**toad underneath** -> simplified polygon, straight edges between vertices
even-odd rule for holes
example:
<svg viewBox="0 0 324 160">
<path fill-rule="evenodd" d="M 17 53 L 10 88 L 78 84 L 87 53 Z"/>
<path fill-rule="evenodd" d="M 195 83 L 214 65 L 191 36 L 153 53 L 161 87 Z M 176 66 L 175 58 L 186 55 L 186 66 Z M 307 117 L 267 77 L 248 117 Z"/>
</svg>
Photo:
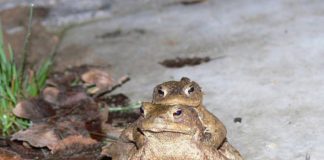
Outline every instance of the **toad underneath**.
<svg viewBox="0 0 324 160">
<path fill-rule="evenodd" d="M 130 143 L 126 143 L 121 141 L 114 143 L 104 150 L 109 155 L 114 159 L 121 160 L 168 160 L 172 159 L 181 160 L 227 160 L 229 159 L 219 153 L 217 149 L 202 143 L 204 128 L 198 117 L 198 113 L 193 107 L 180 105 L 160 105 L 148 103 L 143 103 L 142 110 L 142 117 L 144 118 L 137 122 L 136 130 L 129 130 L 127 131 L 138 132 L 142 137 L 137 141 L 140 141 L 137 146 Z"/>
</svg>

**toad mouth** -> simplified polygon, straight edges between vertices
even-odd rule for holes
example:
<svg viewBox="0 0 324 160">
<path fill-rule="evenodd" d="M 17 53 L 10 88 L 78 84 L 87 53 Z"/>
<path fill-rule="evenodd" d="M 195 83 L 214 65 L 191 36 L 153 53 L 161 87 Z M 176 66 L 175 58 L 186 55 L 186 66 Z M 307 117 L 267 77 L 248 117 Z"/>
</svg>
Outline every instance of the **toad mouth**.
<svg viewBox="0 0 324 160">
<path fill-rule="evenodd" d="M 160 129 L 152 128 L 150 129 L 140 129 L 142 132 L 142 133 L 146 134 L 143 132 L 157 133 L 175 133 L 179 134 L 190 135 L 190 132 L 186 131 L 173 130 L 169 129 Z"/>
</svg>

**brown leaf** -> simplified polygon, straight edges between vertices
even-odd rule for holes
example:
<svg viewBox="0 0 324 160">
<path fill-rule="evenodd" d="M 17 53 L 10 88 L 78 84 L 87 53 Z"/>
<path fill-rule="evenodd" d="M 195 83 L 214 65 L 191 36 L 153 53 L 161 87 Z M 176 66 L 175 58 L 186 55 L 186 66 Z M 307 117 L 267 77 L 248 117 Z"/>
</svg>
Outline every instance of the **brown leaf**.
<svg viewBox="0 0 324 160">
<path fill-rule="evenodd" d="M 80 135 L 71 135 L 73 136 L 69 136 L 60 141 L 52 148 L 52 153 L 63 152 L 68 151 L 73 153 L 82 152 L 82 150 L 85 150 L 90 148 L 97 144 L 98 142 L 91 138 L 82 136 Z"/>
<path fill-rule="evenodd" d="M 19 156 L 22 159 L 43 159 L 45 155 L 49 154 L 50 153 L 47 149 L 43 148 L 41 149 L 28 146 L 26 146 L 26 143 L 22 143 L 17 141 L 10 141 L 10 139 L 8 138 L 1 138 L 0 141 L 1 144 L 0 149 L 1 150 L 0 153 L 0 159 L 5 156 L 12 155 L 15 157 Z"/>
<path fill-rule="evenodd" d="M 107 87 L 102 89 L 97 88 L 96 87 L 95 92 L 91 91 L 89 92 L 88 90 L 88 94 L 89 93 L 94 95 L 92 97 L 95 99 L 97 99 L 107 94 L 108 93 L 112 92 L 112 91 L 121 86 L 125 83 L 130 80 L 129 76 L 125 75 L 118 79 L 117 83 L 112 86 Z"/>
<path fill-rule="evenodd" d="M 21 156 L 14 152 L 6 149 L 4 148 L 0 148 L 0 160 L 22 160 Z"/>
<path fill-rule="evenodd" d="M 53 109 L 50 104 L 43 100 L 38 98 L 35 99 L 27 100 L 19 102 L 15 107 L 13 110 L 13 112 L 16 116 L 32 120 L 39 119 L 52 116 L 55 115 L 55 111 Z"/>
<path fill-rule="evenodd" d="M 60 140 L 70 136 L 80 136 L 89 137 L 90 135 L 89 131 L 92 132 L 101 132 L 101 123 L 99 111 L 97 104 L 90 101 L 82 104 L 71 108 L 60 108 L 57 113 L 57 115 L 50 118 L 46 120 L 46 119 L 39 120 L 36 122 L 29 128 L 24 131 L 20 131 L 16 133 L 12 136 L 11 140 L 15 140 L 24 141 L 35 147 L 46 147 L 52 150 L 54 146 L 58 144 Z"/>
<path fill-rule="evenodd" d="M 23 131 L 20 131 L 12 135 L 12 136 L 11 140 L 15 140 L 28 142 L 31 145 L 35 147 L 47 147 L 50 149 L 52 149 L 57 143 L 60 139 L 60 137 L 56 134 L 54 129 L 53 127 L 48 125 L 49 124 L 35 124 L 31 127 Z"/>
<path fill-rule="evenodd" d="M 64 119 L 78 119 L 75 121 L 79 121 L 85 123 L 85 122 L 94 120 L 100 117 L 98 104 L 94 102 L 90 99 L 88 100 L 80 101 L 76 101 L 74 102 L 78 104 L 63 106 L 56 110 L 57 113 L 55 117 L 51 118 L 51 121 L 55 122 L 59 120 L 56 119 L 60 119 L 60 121 L 64 121 Z"/>
<path fill-rule="evenodd" d="M 44 100 L 48 102 L 53 104 L 57 103 L 59 94 L 60 92 L 60 90 L 55 87 L 46 87 L 42 92 L 42 93 Z"/>
<path fill-rule="evenodd" d="M 111 75 L 104 71 L 97 69 L 93 68 L 86 72 L 81 75 L 81 78 L 85 83 L 90 84 L 95 84 L 98 89 L 100 90 L 108 87 L 112 87 L 114 85 L 114 81 Z"/>
<path fill-rule="evenodd" d="M 76 92 L 60 92 L 56 98 L 56 101 L 53 103 L 59 106 L 63 106 L 63 108 L 67 106 L 73 106 L 77 105 L 81 102 L 85 102 L 90 100 L 90 98 L 85 92 L 80 91 Z"/>
<path fill-rule="evenodd" d="M 29 144 L 34 147 L 46 147 L 52 150 L 59 144 L 61 140 L 67 137 L 72 136 L 89 136 L 89 134 L 85 127 L 84 123 L 77 118 L 70 117 L 69 119 L 60 120 L 55 122 L 53 124 L 49 124 L 53 122 L 45 123 L 39 123 L 33 124 L 33 126 L 29 128 L 24 131 L 20 131 L 12 135 L 12 136 L 11 140 L 15 140 L 27 142 Z"/>
</svg>

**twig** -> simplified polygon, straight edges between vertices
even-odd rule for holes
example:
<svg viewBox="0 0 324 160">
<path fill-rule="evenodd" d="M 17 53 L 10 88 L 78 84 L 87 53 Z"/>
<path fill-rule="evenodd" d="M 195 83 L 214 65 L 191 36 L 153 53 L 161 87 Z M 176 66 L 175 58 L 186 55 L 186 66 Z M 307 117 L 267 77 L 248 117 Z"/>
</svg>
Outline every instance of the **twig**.
<svg viewBox="0 0 324 160">
<path fill-rule="evenodd" d="M 103 138 L 107 138 L 105 140 L 111 141 L 115 141 L 118 140 L 118 137 L 117 137 L 110 135 L 100 133 L 96 132 L 91 132 L 89 131 L 90 134 L 102 137 Z"/>
<path fill-rule="evenodd" d="M 127 111 L 137 109 L 141 107 L 141 102 L 138 102 L 138 103 L 124 107 L 111 107 L 107 110 L 110 112 L 115 112 L 122 111 L 120 112 Z"/>
<path fill-rule="evenodd" d="M 23 81 L 23 77 L 24 77 L 23 75 L 25 74 L 26 62 L 27 57 L 28 53 L 29 40 L 30 40 L 32 25 L 33 9 L 34 4 L 31 4 L 30 6 L 29 21 L 28 19 L 27 33 L 24 40 L 23 50 L 22 54 L 23 56 L 21 68 L 20 73 L 21 71 L 20 80 L 22 83 Z"/>
<path fill-rule="evenodd" d="M 96 99 L 105 95 L 106 94 L 111 92 L 125 83 L 131 79 L 127 76 L 125 76 L 121 78 L 120 79 L 117 84 L 111 87 L 104 89 L 103 89 L 99 91 L 95 94 L 94 94 L 93 98 Z"/>
<path fill-rule="evenodd" d="M 58 49 L 62 42 L 62 40 L 67 31 L 68 31 L 75 26 L 69 26 L 64 28 L 63 27 L 63 31 L 62 29 L 58 34 L 58 41 L 53 47 L 50 54 L 50 59 L 53 60 L 56 56 Z"/>
</svg>

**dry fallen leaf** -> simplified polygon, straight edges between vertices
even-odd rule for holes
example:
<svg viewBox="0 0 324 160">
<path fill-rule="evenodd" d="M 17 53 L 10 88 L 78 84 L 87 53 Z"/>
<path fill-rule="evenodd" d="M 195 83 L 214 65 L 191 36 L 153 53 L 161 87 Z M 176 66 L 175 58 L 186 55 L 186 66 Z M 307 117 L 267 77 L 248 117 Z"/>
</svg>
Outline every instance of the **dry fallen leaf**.
<svg viewBox="0 0 324 160">
<path fill-rule="evenodd" d="M 35 99 L 25 100 L 18 103 L 13 110 L 13 112 L 16 116 L 32 120 L 46 118 L 44 117 L 49 117 L 55 115 L 55 111 L 53 109 L 50 104 L 43 100 L 38 98 Z"/>
<path fill-rule="evenodd" d="M 55 87 L 47 87 L 42 91 L 42 95 L 44 99 L 44 100 L 50 103 L 55 104 L 58 100 L 59 93 L 60 93 L 59 89 L 58 89 Z"/>
<path fill-rule="evenodd" d="M 81 75 L 81 79 L 87 84 L 95 84 L 98 88 L 99 90 L 102 89 L 109 87 L 112 87 L 114 84 L 115 83 L 111 75 L 104 71 L 97 69 L 93 68 L 95 69 L 90 69 L 89 71 L 84 73 Z"/>
<path fill-rule="evenodd" d="M 18 154 L 12 151 L 7 150 L 3 148 L 0 148 L 0 160 L 23 160 Z"/>
<path fill-rule="evenodd" d="M 14 148 L 21 147 L 31 151 L 35 151 L 42 154 L 35 156 L 48 158 L 52 157 L 62 159 L 73 157 L 77 159 L 93 159 L 99 155 L 102 146 L 96 140 L 100 141 L 104 138 L 117 139 L 123 129 L 114 127 L 106 122 L 111 121 L 108 115 L 109 108 L 111 104 L 120 105 L 129 104 L 129 99 L 125 96 L 119 96 L 113 99 L 106 101 L 104 95 L 118 87 L 130 79 L 127 75 L 114 82 L 111 75 L 101 70 L 97 67 L 85 66 L 70 68 L 64 73 L 57 74 L 47 81 L 47 86 L 39 97 L 23 101 L 18 104 L 13 111 L 15 115 L 23 118 L 30 119 L 32 123 L 31 127 L 23 131 L 20 131 L 12 135 L 10 142 L 17 143 L 17 146 L 10 148 L 24 158 L 27 154 L 17 152 Z M 97 87 L 97 91 L 92 96 L 88 93 L 84 83 L 93 84 Z M 125 120 L 133 119 L 135 117 L 126 115 Z M 116 121 L 118 124 L 125 123 L 121 121 Z M 46 155 L 43 154 L 46 150 Z"/>
<path fill-rule="evenodd" d="M 31 145 L 35 147 L 48 147 L 49 149 L 53 149 L 53 147 L 57 144 L 60 139 L 60 137 L 55 133 L 55 129 L 47 124 L 35 124 L 31 127 L 23 131 L 20 131 L 12 135 L 11 141 L 12 140 L 16 140 L 28 142 Z"/>
<path fill-rule="evenodd" d="M 88 137 L 86 137 L 79 135 L 71 135 L 73 136 L 69 136 L 63 139 L 52 148 L 52 153 L 63 152 L 68 151 L 72 153 L 78 153 L 88 149 L 91 148 L 98 143 L 98 142 Z"/>
<path fill-rule="evenodd" d="M 34 147 L 46 147 L 52 150 L 56 146 L 60 144 L 62 139 L 71 136 L 79 136 L 90 137 L 92 132 L 96 133 L 101 134 L 101 122 L 98 105 L 91 101 L 81 101 L 79 105 L 69 106 L 63 106 L 57 110 L 57 115 L 50 117 L 46 119 L 37 120 L 31 127 L 23 131 L 20 131 L 12 135 L 11 140 L 15 140 L 27 142 Z"/>
</svg>

